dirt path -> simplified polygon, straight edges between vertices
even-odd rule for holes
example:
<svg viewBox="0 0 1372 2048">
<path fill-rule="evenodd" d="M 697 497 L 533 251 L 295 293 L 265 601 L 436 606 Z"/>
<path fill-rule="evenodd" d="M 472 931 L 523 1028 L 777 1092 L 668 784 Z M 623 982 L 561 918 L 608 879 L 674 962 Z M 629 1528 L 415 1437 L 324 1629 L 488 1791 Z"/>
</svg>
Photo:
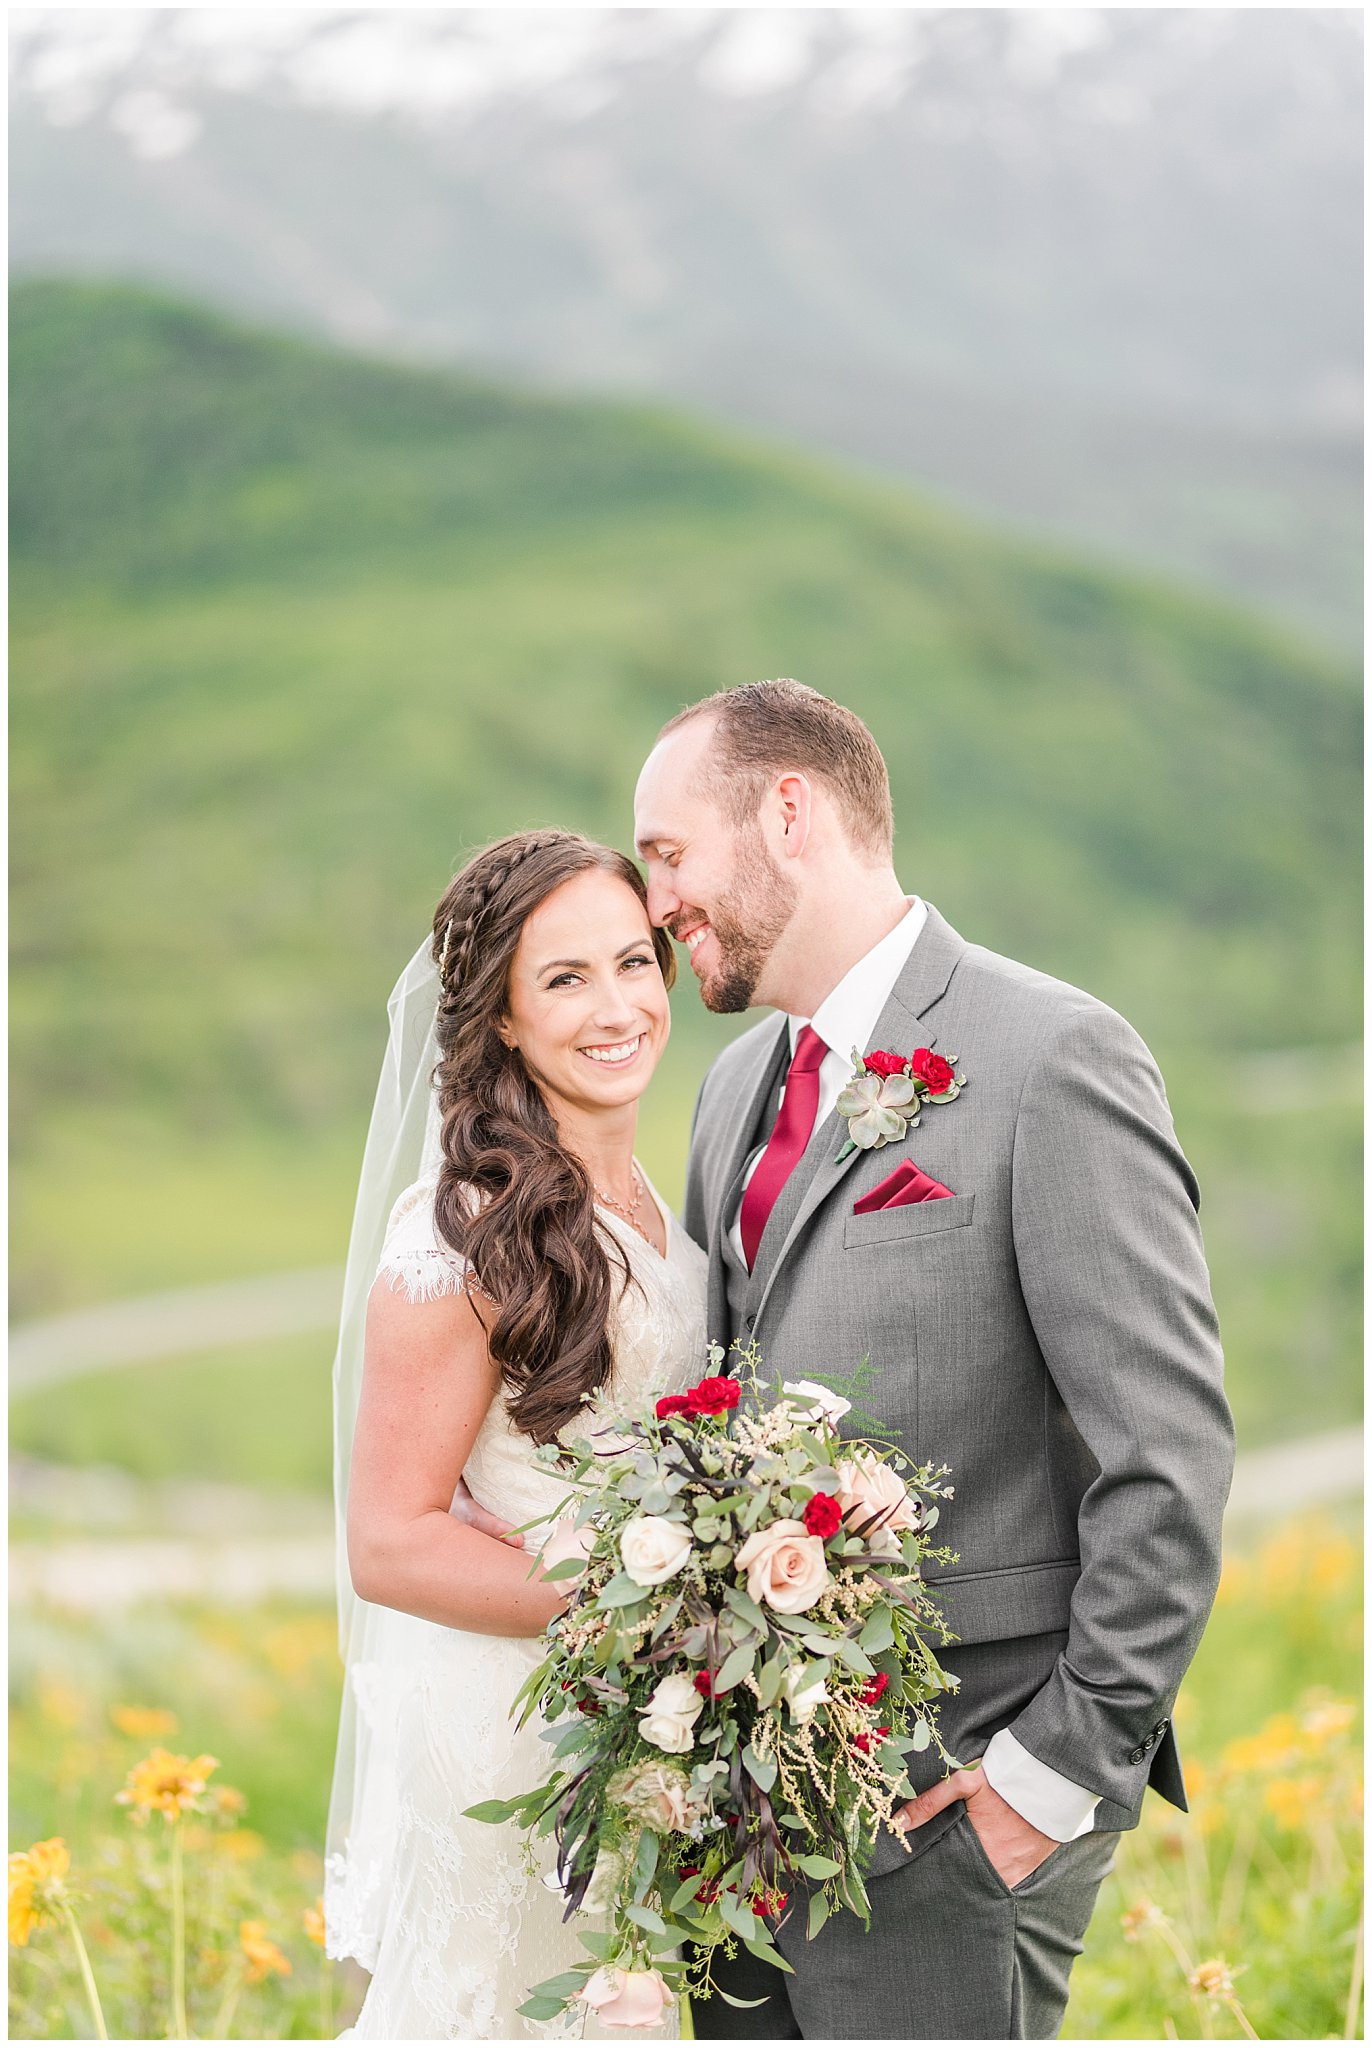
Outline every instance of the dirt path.
<svg viewBox="0 0 1372 2048">
<path fill-rule="evenodd" d="M 329 1331 L 337 1326 L 343 1271 L 332 1266 L 129 1299 L 20 1326 L 11 1333 L 9 1353 L 10 1398 L 86 1373 L 300 1334 Z"/>
</svg>

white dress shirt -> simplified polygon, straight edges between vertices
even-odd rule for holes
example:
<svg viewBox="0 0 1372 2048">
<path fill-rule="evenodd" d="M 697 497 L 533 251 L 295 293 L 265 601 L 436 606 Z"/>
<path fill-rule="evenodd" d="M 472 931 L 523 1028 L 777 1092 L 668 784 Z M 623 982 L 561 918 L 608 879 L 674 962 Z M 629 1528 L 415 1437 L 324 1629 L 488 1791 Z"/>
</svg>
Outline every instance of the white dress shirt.
<svg viewBox="0 0 1372 2048">
<path fill-rule="evenodd" d="M 906 916 L 846 973 L 809 1019 L 787 1016 L 791 1053 L 807 1021 L 828 1048 L 819 1071 L 818 1125 L 831 1113 L 853 1069 L 853 1053 L 866 1051 L 881 1014 L 925 924 L 928 909 L 922 900 L 912 896 Z M 1036 1829 L 1058 1841 L 1073 1840 L 1091 1829 L 1099 1797 L 1062 1776 L 1028 1752 L 1007 1728 L 994 1733 L 982 1759 L 982 1772 L 993 1789 Z M 730 1228 L 730 1244 L 741 1265 L 745 1263 L 738 1212 Z M 745 1189 L 766 1146 L 756 1148 L 742 1182 Z M 914 1047 L 883 1048 L 906 1053 Z"/>
</svg>

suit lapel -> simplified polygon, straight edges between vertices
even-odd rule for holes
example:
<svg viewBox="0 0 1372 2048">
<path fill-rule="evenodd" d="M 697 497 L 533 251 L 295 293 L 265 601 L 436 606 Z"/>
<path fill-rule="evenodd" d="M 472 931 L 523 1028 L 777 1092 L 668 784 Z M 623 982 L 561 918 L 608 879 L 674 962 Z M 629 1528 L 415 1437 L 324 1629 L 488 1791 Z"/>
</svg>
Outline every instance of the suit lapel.
<svg viewBox="0 0 1372 2048">
<path fill-rule="evenodd" d="M 929 1043 L 937 1023 L 928 1015 L 945 994 L 966 943 L 930 904 L 924 927 L 863 1051 L 879 1048 L 904 1052 Z M 766 1262 L 762 1246 L 756 1278 L 762 1286 L 754 1316 L 759 1319 L 778 1274 L 808 1221 L 841 1184 L 860 1154 L 854 1150 L 841 1163 L 836 1159 L 847 1135 L 845 1122 L 833 1111 L 813 1136 L 801 1169 L 811 1168 L 811 1176 L 794 1217 L 772 1261 Z"/>
</svg>

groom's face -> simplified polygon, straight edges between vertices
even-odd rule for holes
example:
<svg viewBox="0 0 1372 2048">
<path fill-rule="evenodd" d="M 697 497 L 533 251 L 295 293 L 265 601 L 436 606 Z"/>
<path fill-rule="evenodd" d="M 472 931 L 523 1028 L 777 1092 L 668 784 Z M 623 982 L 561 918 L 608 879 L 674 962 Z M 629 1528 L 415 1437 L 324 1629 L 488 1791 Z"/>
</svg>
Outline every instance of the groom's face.
<svg viewBox="0 0 1372 2048">
<path fill-rule="evenodd" d="M 686 947 L 706 1007 L 718 1013 L 739 1013 L 757 1002 L 773 1001 L 767 987 L 768 962 L 795 909 L 798 891 L 794 881 L 774 858 L 760 822 L 734 826 L 709 796 L 712 742 L 709 721 L 703 718 L 671 734 L 655 748 L 641 774 L 635 800 L 636 847 L 647 868 L 650 917 Z"/>
</svg>

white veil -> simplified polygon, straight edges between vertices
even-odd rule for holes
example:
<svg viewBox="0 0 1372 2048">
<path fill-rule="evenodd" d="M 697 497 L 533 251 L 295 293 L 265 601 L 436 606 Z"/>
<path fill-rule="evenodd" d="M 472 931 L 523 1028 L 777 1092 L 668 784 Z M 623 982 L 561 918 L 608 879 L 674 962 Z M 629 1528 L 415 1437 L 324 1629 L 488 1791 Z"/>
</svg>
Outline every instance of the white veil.
<svg viewBox="0 0 1372 2048">
<path fill-rule="evenodd" d="M 388 1000 L 389 1038 L 366 1142 L 346 1267 L 337 1352 L 333 1368 L 335 1493 L 339 1637 L 344 1676 L 338 1745 L 328 1820 L 325 1895 L 327 1953 L 334 1958 L 351 1956 L 373 1969 L 396 1835 L 395 1754 L 398 1713 L 428 1625 L 416 1618 L 362 1601 L 353 1593 L 346 1548 L 346 1511 L 353 1433 L 361 1385 L 366 1304 L 378 1267 L 391 1211 L 400 1193 L 440 1164 L 439 1117 L 432 1076 L 439 1054 L 435 1035 L 438 977 L 428 938 L 405 967 Z"/>
</svg>

